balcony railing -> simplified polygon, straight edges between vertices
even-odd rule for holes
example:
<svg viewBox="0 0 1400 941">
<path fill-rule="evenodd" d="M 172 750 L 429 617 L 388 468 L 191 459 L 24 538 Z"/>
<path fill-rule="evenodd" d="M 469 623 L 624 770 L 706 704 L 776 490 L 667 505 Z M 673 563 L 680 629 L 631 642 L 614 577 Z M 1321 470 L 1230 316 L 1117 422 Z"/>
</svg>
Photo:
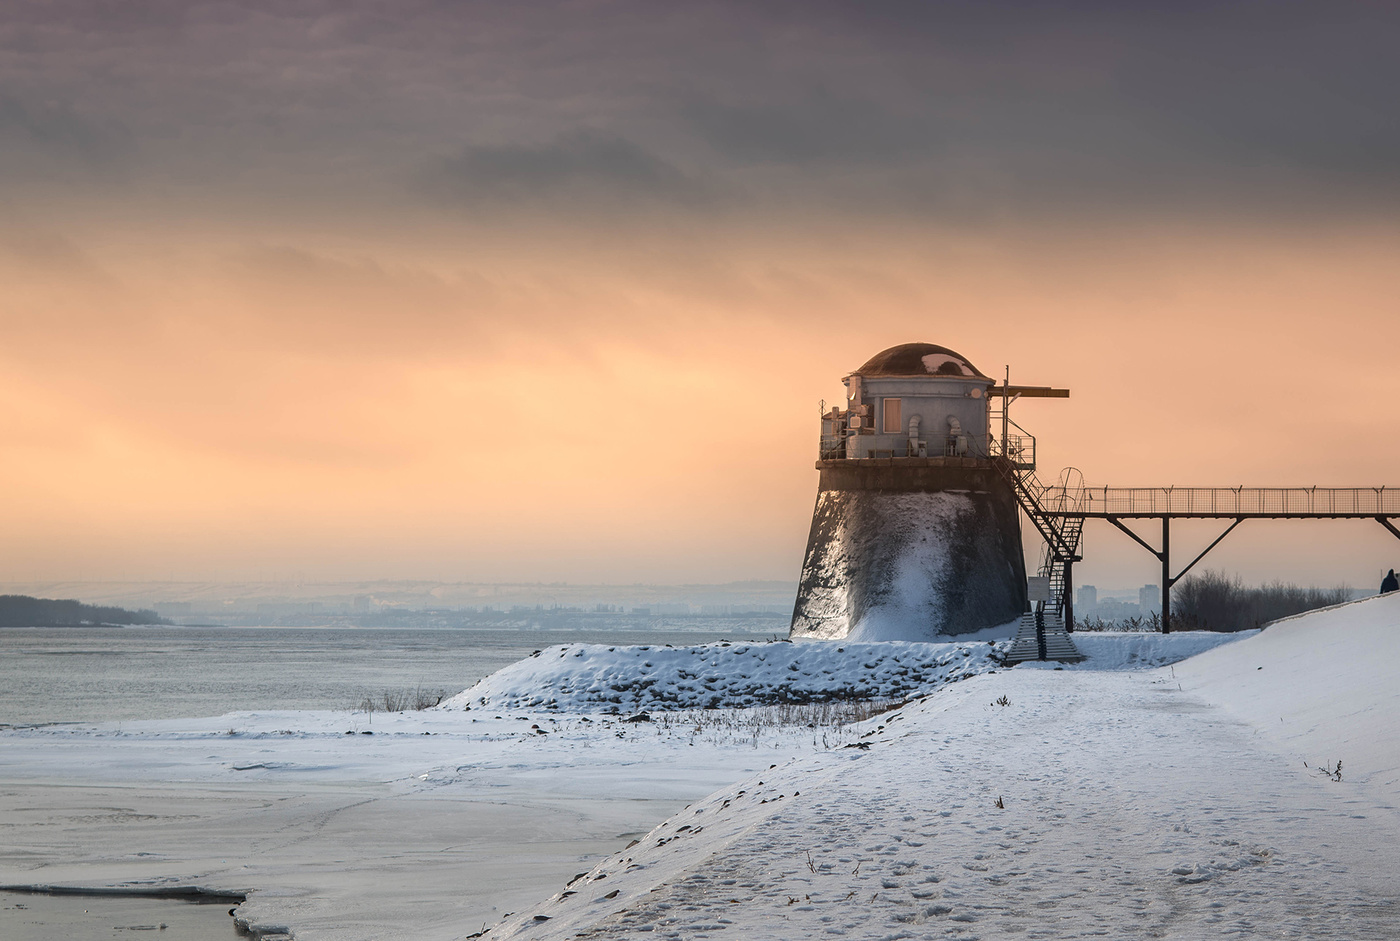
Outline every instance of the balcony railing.
<svg viewBox="0 0 1400 941">
<path fill-rule="evenodd" d="M 846 436 L 832 436 L 824 435 L 820 437 L 819 460 L 838 460 L 846 458 Z"/>
<path fill-rule="evenodd" d="M 864 458 L 954 457 L 983 458 L 988 457 L 988 447 L 984 439 L 971 436 L 938 436 L 920 439 L 923 443 L 922 449 L 911 448 L 907 438 L 895 438 L 887 448 L 865 448 Z M 859 439 L 855 436 L 824 436 L 820 438 L 819 456 L 821 460 L 843 460 L 847 458 L 847 441 L 852 440 L 871 440 L 867 437 Z M 1033 441 L 1029 447 L 1033 454 Z"/>
<path fill-rule="evenodd" d="M 1007 435 L 1004 446 L 1002 440 L 994 438 L 990 440 L 990 452 L 992 457 L 1004 457 L 1017 469 L 1032 470 L 1036 467 L 1036 439 L 1028 434 Z"/>
<path fill-rule="evenodd" d="M 921 439 L 923 443 L 922 451 L 911 448 L 907 438 L 896 438 L 889 442 L 890 446 L 885 448 L 873 448 L 868 445 L 863 448 L 865 458 L 960 457 L 983 459 L 1004 456 L 1018 469 L 1034 469 L 1036 442 L 1034 436 L 1022 434 L 1008 436 L 1004 450 L 1000 439 L 989 441 L 981 436 L 931 436 Z M 853 440 L 871 440 L 866 436 L 822 435 L 819 444 L 819 459 L 824 460 L 847 460 L 847 442 Z"/>
</svg>

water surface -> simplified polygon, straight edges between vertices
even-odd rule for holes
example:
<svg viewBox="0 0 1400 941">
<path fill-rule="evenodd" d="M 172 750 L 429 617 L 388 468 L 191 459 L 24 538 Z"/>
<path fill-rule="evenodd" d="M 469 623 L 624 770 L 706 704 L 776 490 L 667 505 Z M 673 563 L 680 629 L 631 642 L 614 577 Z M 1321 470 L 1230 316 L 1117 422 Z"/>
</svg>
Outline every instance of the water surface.
<svg viewBox="0 0 1400 941">
<path fill-rule="evenodd" d="M 233 918 L 229 915 L 230 903 L 200 904 L 175 900 L 104 896 L 96 897 L 0 892 L 0 937 L 7 941 L 108 941 L 116 939 L 123 941 L 233 941 L 239 936 Z"/>
<path fill-rule="evenodd" d="M 196 717 L 255 710 L 351 709 L 367 697 L 414 687 L 453 695 L 494 671 L 548 645 L 567 642 L 688 645 L 718 640 L 720 634 L 700 631 L 536 631 L 448 629 L 139 626 L 96 628 L 0 628 L 0 725 Z M 731 625 L 724 636 L 736 637 Z"/>
</svg>

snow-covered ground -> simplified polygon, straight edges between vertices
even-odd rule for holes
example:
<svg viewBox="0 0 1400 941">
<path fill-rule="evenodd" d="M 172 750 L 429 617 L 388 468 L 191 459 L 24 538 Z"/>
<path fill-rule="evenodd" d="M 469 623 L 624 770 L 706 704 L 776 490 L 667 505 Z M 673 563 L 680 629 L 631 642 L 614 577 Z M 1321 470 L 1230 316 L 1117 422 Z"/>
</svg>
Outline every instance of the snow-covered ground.
<svg viewBox="0 0 1400 941">
<path fill-rule="evenodd" d="M 957 680 L 1000 669 L 1009 644 L 983 638 L 948 643 L 906 642 L 861 643 L 833 641 L 727 643 L 685 647 L 649 646 L 556 645 L 500 670 L 444 703 L 441 709 L 537 709 L 575 713 L 747 706 L 857 699 L 903 699 L 927 694 Z M 1097 670 L 1136 669 L 1173 662 L 1246 635 L 1190 632 L 1167 636 L 1143 633 L 1077 633 L 1075 642 L 1088 659 L 1077 668 Z M 1012 623 L 995 635 L 1005 639 L 1016 627 Z"/>
<path fill-rule="evenodd" d="M 459 938 L 490 926 L 488 937 L 1144 937 L 1399 938 L 1400 823 L 1395 806 L 1400 597 L 1390 596 L 1286 622 L 1257 635 L 1074 635 L 1090 661 L 1071 669 L 997 665 L 994 644 L 773 644 L 699 648 L 553 648 L 502 671 L 436 710 L 408 714 L 264 713 L 104 727 L 51 727 L 0 732 L 0 884 L 193 885 L 251 893 L 238 912 L 252 926 L 291 928 L 299 939 Z M 892 699 L 928 692 L 921 700 L 854 725 L 836 723 L 825 693 L 880 680 Z M 757 681 L 807 691 L 814 705 L 662 711 L 722 691 L 721 703 L 760 700 Z M 1316 769 L 1343 760 L 1340 782 Z"/>
<path fill-rule="evenodd" d="M 0 732 L 0 885 L 143 886 L 191 885 L 252 894 L 238 914 L 255 928 L 291 927 L 299 939 L 453 939 L 500 920 L 698 797 L 740 776 L 850 738 L 838 729 L 781 728 L 721 709 L 684 722 L 677 716 L 630 724 L 617 717 L 433 711 L 374 715 L 322 712 L 258 713 L 102 727 L 50 727 Z"/>
<path fill-rule="evenodd" d="M 508 920 L 488 936 L 519 939 L 755 937 L 772 938 L 1226 937 L 1367 939 L 1400 937 L 1400 816 L 1393 773 L 1398 738 L 1394 708 L 1400 684 L 1400 594 L 1299 618 L 1171 667 L 1141 672 L 1022 669 L 979 675 L 874 721 L 859 746 L 808 756 L 737 782 L 676 815 L 548 900 Z M 1341 781 L 1318 769 L 1343 758 Z"/>
</svg>

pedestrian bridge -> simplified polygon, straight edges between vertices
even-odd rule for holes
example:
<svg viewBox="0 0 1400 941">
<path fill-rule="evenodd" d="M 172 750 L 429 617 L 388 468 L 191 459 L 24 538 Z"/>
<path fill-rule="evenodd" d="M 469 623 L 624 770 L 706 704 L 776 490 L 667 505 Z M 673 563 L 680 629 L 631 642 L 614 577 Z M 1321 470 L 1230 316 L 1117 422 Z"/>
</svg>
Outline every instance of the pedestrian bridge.
<svg viewBox="0 0 1400 941">
<path fill-rule="evenodd" d="M 1033 473 L 1012 480 L 1023 508 L 1046 537 L 1055 568 L 1056 614 L 1063 610 L 1065 623 L 1072 624 L 1072 563 L 1079 560 L 1079 534 L 1086 519 L 1106 519 L 1161 562 L 1162 622 L 1164 632 L 1170 630 L 1170 589 L 1241 523 L 1248 519 L 1373 519 L 1399 539 L 1400 531 L 1392 520 L 1400 519 L 1400 488 L 1380 487 L 1324 488 L 1216 487 L 1127 487 L 1037 486 Z M 1170 522 L 1174 519 L 1227 519 L 1233 522 L 1182 570 L 1171 573 Z M 1122 522 L 1131 519 L 1156 519 L 1161 521 L 1160 549 L 1154 546 Z"/>
<path fill-rule="evenodd" d="M 1050 505 L 1046 510 L 1049 515 L 1091 518 L 1376 518 L 1383 521 L 1400 516 L 1400 489 L 1383 487 L 1351 488 L 1186 487 L 1122 488 L 1107 487 L 1071 489 L 1060 487 L 1047 488 Z"/>
</svg>

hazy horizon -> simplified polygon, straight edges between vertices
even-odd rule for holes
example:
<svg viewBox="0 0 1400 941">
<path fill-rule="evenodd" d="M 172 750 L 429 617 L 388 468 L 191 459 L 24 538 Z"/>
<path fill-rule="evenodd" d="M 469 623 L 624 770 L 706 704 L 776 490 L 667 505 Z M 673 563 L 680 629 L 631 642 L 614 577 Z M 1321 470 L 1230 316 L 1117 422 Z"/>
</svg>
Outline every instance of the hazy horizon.
<svg viewBox="0 0 1400 941">
<path fill-rule="evenodd" d="M 1044 478 L 1072 463 L 1092 485 L 1400 486 L 1399 343 L 1400 133 L 1393 118 L 1399 9 L 1370 4 L 1190 5 L 1165 10 L 1097 4 L 637 4 L 112 4 L 16 3 L 0 30 L 0 475 L 2 581 L 426 578 L 430 580 L 719 583 L 745 578 L 796 581 L 815 496 L 818 400 L 839 398 L 841 378 L 885 346 L 921 340 L 955 348 L 988 374 L 1072 389 L 1070 400 L 1020 403 L 1016 418 L 1038 438 Z M 1246 578 L 1367 588 L 1400 560 L 1400 543 L 1373 522 L 1247 522 L 1202 563 Z M 1157 561 L 1107 526 L 1090 524 L 1076 582 L 1114 586 L 1156 582 Z M 1180 523 L 1172 542 L 1183 563 L 1221 527 Z"/>
</svg>

